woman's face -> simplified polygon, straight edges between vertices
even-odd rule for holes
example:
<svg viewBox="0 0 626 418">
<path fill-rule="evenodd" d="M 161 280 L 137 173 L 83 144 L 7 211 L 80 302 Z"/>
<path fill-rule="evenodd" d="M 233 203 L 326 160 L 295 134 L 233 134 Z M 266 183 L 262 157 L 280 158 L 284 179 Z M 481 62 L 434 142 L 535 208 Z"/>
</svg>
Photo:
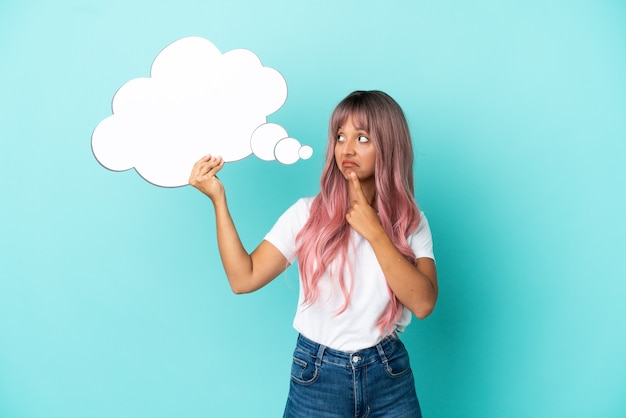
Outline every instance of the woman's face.
<svg viewBox="0 0 626 418">
<path fill-rule="evenodd" d="M 363 186 L 374 186 L 374 180 L 376 152 L 369 136 L 369 133 L 362 128 L 354 125 L 354 120 L 351 116 L 340 126 L 336 135 L 334 153 L 336 164 L 346 180 L 351 172 L 355 172 Z"/>
</svg>

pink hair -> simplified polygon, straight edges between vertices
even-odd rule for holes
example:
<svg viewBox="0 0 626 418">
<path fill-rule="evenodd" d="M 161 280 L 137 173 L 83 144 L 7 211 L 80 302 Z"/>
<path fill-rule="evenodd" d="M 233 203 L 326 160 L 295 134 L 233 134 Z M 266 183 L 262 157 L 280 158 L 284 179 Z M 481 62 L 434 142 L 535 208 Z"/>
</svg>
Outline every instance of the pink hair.
<svg viewBox="0 0 626 418">
<path fill-rule="evenodd" d="M 312 203 L 309 218 L 297 237 L 299 262 L 305 303 L 312 305 L 318 298 L 318 281 L 328 268 L 331 276 L 336 277 L 345 302 L 338 314 L 346 310 L 349 304 L 352 290 L 344 276 L 344 267 L 347 263 L 350 227 L 345 218 L 349 208 L 347 182 L 335 163 L 334 150 L 338 130 L 351 116 L 357 126 L 363 127 L 368 133 L 376 152 L 375 174 L 376 204 L 382 226 L 398 249 L 411 263 L 415 263 L 415 255 L 408 244 L 406 237 L 416 230 L 419 223 L 419 211 L 414 199 L 413 162 L 413 150 L 407 122 L 400 106 L 388 95 L 379 91 L 355 91 L 339 103 L 332 114 L 329 125 L 329 137 L 324 168 L 321 177 L 321 190 Z M 385 335 L 391 333 L 402 312 L 403 306 L 388 286 L 391 303 L 376 322 Z"/>
</svg>

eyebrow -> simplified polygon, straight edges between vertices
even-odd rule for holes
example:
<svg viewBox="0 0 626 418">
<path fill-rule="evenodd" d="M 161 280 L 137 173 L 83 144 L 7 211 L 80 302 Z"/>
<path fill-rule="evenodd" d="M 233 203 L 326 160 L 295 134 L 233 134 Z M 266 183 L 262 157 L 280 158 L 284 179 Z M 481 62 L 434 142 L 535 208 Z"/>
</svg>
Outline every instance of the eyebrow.
<svg viewBox="0 0 626 418">
<path fill-rule="evenodd" d="M 364 133 L 369 134 L 369 131 L 366 129 L 362 127 L 355 127 L 355 130 L 358 132 L 360 132 Z M 343 130 L 343 126 L 339 126 L 337 130 L 338 132 Z"/>
</svg>

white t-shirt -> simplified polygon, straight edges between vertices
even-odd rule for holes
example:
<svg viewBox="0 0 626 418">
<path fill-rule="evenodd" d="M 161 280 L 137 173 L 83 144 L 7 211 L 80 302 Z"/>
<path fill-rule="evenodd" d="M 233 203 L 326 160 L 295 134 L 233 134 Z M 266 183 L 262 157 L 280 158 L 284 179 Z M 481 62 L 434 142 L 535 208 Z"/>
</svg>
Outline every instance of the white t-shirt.
<svg viewBox="0 0 626 418">
<path fill-rule="evenodd" d="M 347 310 L 338 314 L 346 301 L 338 283 L 325 273 L 319 281 L 319 297 L 313 305 L 304 305 L 303 285 L 300 286 L 298 307 L 293 324 L 294 328 L 306 337 L 320 344 L 346 352 L 352 352 L 374 346 L 385 337 L 376 323 L 389 304 L 390 298 L 385 278 L 369 243 L 352 228 L 348 256 L 349 261 L 359 260 L 352 265 L 352 276 L 346 266 L 344 276 L 349 289 L 352 285 L 352 295 Z M 304 198 L 299 200 L 281 216 L 265 238 L 279 250 L 289 262 L 293 263 L 297 256 L 296 236 L 308 219 L 311 205 L 314 198 Z M 419 227 L 407 239 L 417 258 L 426 257 L 434 259 L 431 232 L 425 215 L 421 212 Z M 411 312 L 405 307 L 395 327 L 401 332 L 411 321 Z"/>
</svg>

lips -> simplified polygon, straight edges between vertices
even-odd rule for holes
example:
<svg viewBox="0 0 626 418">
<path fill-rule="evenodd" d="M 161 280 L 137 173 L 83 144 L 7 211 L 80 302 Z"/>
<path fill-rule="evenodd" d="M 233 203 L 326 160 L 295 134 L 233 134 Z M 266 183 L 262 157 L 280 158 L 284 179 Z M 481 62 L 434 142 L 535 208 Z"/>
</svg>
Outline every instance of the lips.
<svg viewBox="0 0 626 418">
<path fill-rule="evenodd" d="M 353 168 L 358 167 L 358 164 L 355 162 L 351 160 L 345 160 L 343 161 L 342 162 L 342 167 L 345 168 Z"/>
</svg>

